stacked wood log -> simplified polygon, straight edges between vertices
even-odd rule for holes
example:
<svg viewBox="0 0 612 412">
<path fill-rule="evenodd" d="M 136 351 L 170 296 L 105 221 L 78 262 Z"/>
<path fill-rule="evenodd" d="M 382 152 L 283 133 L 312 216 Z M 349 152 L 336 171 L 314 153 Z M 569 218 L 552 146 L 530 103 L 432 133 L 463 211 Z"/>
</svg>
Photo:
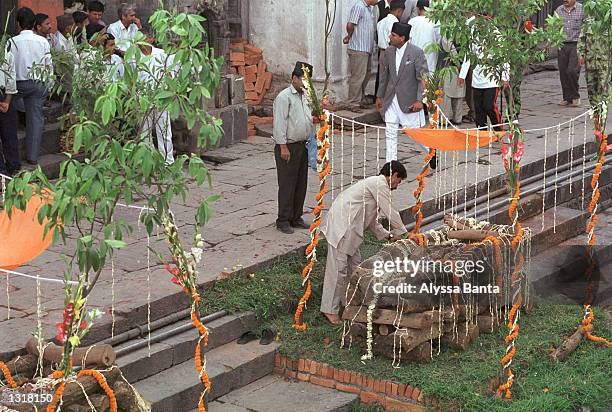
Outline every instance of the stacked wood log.
<svg viewBox="0 0 612 412">
<path fill-rule="evenodd" d="M 366 350 L 368 339 L 368 306 L 374 303 L 371 315 L 372 349 L 374 355 L 380 355 L 396 360 L 409 360 L 419 362 L 429 362 L 441 346 L 464 352 L 480 333 L 492 333 L 502 320 L 508 302 L 505 296 L 507 288 L 499 282 L 509 281 L 499 273 L 494 247 L 485 244 L 466 246 L 485 237 L 508 231 L 507 227 L 502 228 L 489 225 L 480 225 L 460 219 L 447 217 L 445 229 L 435 232 L 427 232 L 425 245 L 421 246 L 415 241 L 403 240 L 385 246 L 375 255 L 365 261 L 352 273 L 346 292 L 346 306 L 341 318 L 350 324 L 343 343 L 355 345 Z M 481 260 L 485 269 L 481 272 L 455 276 L 444 271 L 420 270 L 408 273 L 392 270 L 374 275 L 375 262 L 401 260 L 405 257 L 413 261 L 433 261 L 452 262 Z M 451 292 L 435 294 L 431 292 L 431 285 L 448 288 Z M 402 287 L 398 290 L 382 292 L 380 285 Z M 429 285 L 429 292 L 421 289 L 424 284 Z M 412 285 L 412 291 L 407 291 L 406 285 Z M 502 242 L 502 249 L 511 247 Z M 491 284 L 490 292 L 482 293 Z M 459 291 L 451 290 L 458 285 Z M 373 286 L 379 284 L 376 292 Z"/>
<path fill-rule="evenodd" d="M 32 339 L 26 343 L 27 354 L 17 357 L 5 363 L 18 386 L 15 390 L 5 386 L 0 388 L 0 398 L 12 411 L 27 412 L 33 412 L 39 410 L 46 410 L 48 397 L 40 394 L 52 394 L 53 390 L 50 379 L 38 377 L 39 359 L 38 345 L 36 339 Z M 114 392 L 119 412 L 151 412 L 151 406 L 124 380 L 118 367 L 112 366 L 116 357 L 112 348 L 108 345 L 95 345 L 91 347 L 78 348 L 75 352 L 73 359 L 75 365 L 91 368 L 100 368 L 99 372 L 104 376 L 108 385 Z M 106 412 L 110 410 L 110 400 L 95 378 L 88 376 L 84 376 L 66 384 L 62 397 L 62 410 L 69 412 L 83 412 L 91 410 L 90 402 L 98 412 Z M 62 348 L 52 343 L 45 343 L 41 361 L 43 366 L 42 375 L 49 376 L 52 372 L 52 367 L 56 367 L 61 358 Z M 29 394 L 39 394 L 34 399 L 42 401 L 36 404 L 24 403 L 8 403 L 9 393 L 23 397 Z"/>
<path fill-rule="evenodd" d="M 267 71 L 267 66 L 263 58 L 263 54 L 262 50 L 250 44 L 245 39 L 235 39 L 230 44 L 230 65 L 229 72 L 232 74 L 239 74 L 244 76 L 245 83 L 245 99 L 246 103 L 252 106 L 261 104 L 267 91 L 270 89 L 272 82 L 272 73 Z"/>
</svg>

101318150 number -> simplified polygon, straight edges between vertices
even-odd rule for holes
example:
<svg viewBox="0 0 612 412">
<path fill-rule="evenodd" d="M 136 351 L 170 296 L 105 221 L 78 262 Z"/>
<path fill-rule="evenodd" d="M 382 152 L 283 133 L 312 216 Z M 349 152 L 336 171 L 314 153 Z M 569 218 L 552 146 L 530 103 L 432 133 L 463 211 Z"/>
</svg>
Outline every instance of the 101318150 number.
<svg viewBox="0 0 612 412">
<path fill-rule="evenodd" d="M 21 404 L 38 404 L 51 403 L 54 394 L 47 392 L 32 392 L 24 393 L 8 390 L 0 394 L 0 405 L 8 406 L 12 405 Z"/>
</svg>

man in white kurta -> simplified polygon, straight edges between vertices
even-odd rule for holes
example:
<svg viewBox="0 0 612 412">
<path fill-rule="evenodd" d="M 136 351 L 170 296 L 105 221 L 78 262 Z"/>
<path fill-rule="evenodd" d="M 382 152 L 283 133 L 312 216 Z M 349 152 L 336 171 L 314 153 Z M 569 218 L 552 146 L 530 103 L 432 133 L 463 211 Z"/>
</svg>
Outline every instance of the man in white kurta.
<svg viewBox="0 0 612 412">
<path fill-rule="evenodd" d="M 339 311 L 340 306 L 345 304 L 345 294 L 348 280 L 354 269 L 361 261 L 359 247 L 362 243 L 365 231 L 370 228 L 379 240 L 386 239 L 394 241 L 407 232 L 399 213 L 393 206 L 391 198 L 391 191 L 396 189 L 403 179 L 407 177 L 407 171 L 397 160 L 384 165 L 378 176 L 373 176 L 359 181 L 341 193 L 334 201 L 321 228 L 321 232 L 325 235 L 328 245 L 327 259 L 321 304 L 321 311 L 333 325 L 340 323 Z M 378 220 L 378 216 L 385 216 L 389 222 L 389 227 L 385 228 Z"/>
<path fill-rule="evenodd" d="M 438 58 L 438 51 L 433 48 L 432 45 L 437 44 L 439 45 L 441 40 L 440 30 L 438 25 L 433 23 L 426 15 L 425 7 L 429 7 L 429 0 L 418 0 L 417 7 L 419 15 L 409 20 L 408 24 L 411 26 L 410 38 L 409 42 L 414 45 L 422 49 L 426 57 L 428 68 L 430 74 L 435 71 Z"/>
</svg>

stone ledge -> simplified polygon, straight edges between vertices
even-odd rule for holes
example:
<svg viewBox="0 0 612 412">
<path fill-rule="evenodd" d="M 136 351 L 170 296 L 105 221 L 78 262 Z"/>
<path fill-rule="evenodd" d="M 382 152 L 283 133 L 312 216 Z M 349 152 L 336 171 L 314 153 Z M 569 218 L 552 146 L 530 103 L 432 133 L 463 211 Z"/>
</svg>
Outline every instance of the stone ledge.
<svg viewBox="0 0 612 412">
<path fill-rule="evenodd" d="M 397 382 L 386 380 L 380 380 L 352 371 L 337 369 L 327 364 L 305 359 L 292 360 L 277 353 L 275 357 L 275 364 L 273 373 L 302 381 L 309 382 L 316 385 L 334 389 L 338 391 L 355 394 L 359 396 L 361 403 L 368 405 L 378 404 L 388 411 L 429 412 L 438 410 L 439 402 L 435 399 L 424 396 L 421 390 L 417 387 L 401 384 Z"/>
</svg>

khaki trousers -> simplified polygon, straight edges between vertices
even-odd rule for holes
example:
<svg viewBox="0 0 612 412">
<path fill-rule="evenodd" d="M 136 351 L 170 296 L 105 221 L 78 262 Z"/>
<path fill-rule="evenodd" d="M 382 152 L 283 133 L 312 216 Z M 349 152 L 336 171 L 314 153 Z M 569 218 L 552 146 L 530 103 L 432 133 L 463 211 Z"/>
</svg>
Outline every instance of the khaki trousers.
<svg viewBox="0 0 612 412">
<path fill-rule="evenodd" d="M 365 94 L 365 90 L 371 75 L 371 53 L 349 50 L 348 49 L 350 74 L 349 81 L 348 103 L 354 105 L 360 104 Z"/>
<path fill-rule="evenodd" d="M 349 256 L 328 244 L 328 249 L 323 289 L 321 303 L 321 312 L 331 314 L 339 314 L 341 305 L 346 305 L 346 292 L 349 279 L 353 271 L 361 262 L 361 256 L 358 249 L 353 256 Z"/>
</svg>

